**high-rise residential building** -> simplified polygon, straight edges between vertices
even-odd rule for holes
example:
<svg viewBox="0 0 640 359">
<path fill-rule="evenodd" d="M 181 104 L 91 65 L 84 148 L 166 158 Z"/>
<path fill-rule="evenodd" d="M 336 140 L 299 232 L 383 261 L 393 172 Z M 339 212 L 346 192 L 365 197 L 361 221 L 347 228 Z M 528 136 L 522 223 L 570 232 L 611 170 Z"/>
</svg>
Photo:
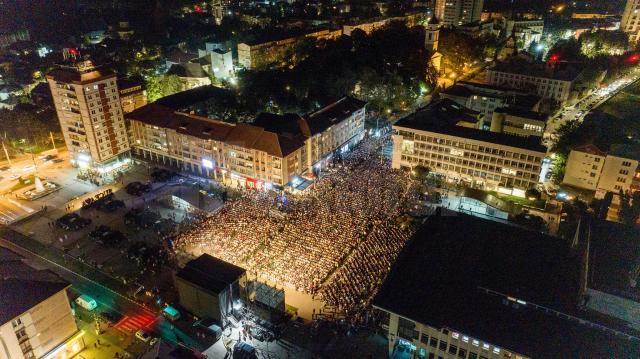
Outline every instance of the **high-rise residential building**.
<svg viewBox="0 0 640 359">
<path fill-rule="evenodd" d="M 72 66 L 61 66 L 50 72 L 47 76 L 58 117 L 68 150 L 71 154 L 72 163 L 79 167 L 90 167 L 101 168 L 114 162 L 130 150 L 117 83 L 117 77 L 114 72 L 96 67 L 89 61 L 84 61 Z"/>
<path fill-rule="evenodd" d="M 629 35 L 629 39 L 631 43 L 636 43 L 640 38 L 640 0 L 627 0 L 622 19 L 620 29 Z"/>
<path fill-rule="evenodd" d="M 436 0 L 434 13 L 437 18 L 441 20 L 444 26 L 448 27 L 461 25 L 473 22 L 479 21 L 482 13 L 484 0 Z"/>
</svg>

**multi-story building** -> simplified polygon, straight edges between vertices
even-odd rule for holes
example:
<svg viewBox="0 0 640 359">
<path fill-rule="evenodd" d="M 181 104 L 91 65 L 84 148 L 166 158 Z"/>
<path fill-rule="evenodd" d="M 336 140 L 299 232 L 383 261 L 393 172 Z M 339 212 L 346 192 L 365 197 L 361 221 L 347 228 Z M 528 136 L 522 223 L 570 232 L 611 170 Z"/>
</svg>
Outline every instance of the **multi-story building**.
<svg viewBox="0 0 640 359">
<path fill-rule="evenodd" d="M 538 111 L 542 98 L 536 95 L 530 95 L 523 91 L 515 90 L 504 87 L 460 81 L 455 85 L 444 90 L 440 93 L 440 97 L 449 99 L 472 110 L 480 112 L 485 121 L 489 122 L 492 117 L 493 113 L 497 108 L 510 107 L 516 107 L 532 111 Z"/>
<path fill-rule="evenodd" d="M 247 69 L 263 69 L 272 66 L 280 67 L 286 62 L 290 60 L 288 57 L 298 44 L 306 38 L 321 39 L 336 39 L 342 35 L 342 30 L 321 29 L 295 36 L 286 36 L 278 39 L 274 39 L 266 41 L 258 41 L 238 44 L 238 64 Z"/>
<path fill-rule="evenodd" d="M 577 81 L 581 75 L 581 71 L 571 67 L 559 68 L 555 68 L 542 63 L 534 63 L 520 59 L 516 59 L 508 62 L 499 62 L 494 67 L 487 69 L 487 80 L 488 84 L 529 91 L 538 95 L 544 98 L 552 99 L 560 103 L 565 103 L 570 99 L 574 90 Z"/>
<path fill-rule="evenodd" d="M 525 110 L 515 107 L 506 107 L 496 109 L 493 113 L 491 118 L 490 131 L 526 137 L 533 136 L 542 137 L 546 127 L 547 116 L 537 112 Z"/>
<path fill-rule="evenodd" d="M 228 42 L 212 43 L 206 43 L 203 50 L 198 49 L 198 56 L 204 69 L 213 76 L 218 79 L 227 81 L 234 76 L 234 69 L 231 42 L 227 41 Z"/>
<path fill-rule="evenodd" d="M 177 75 L 181 83 L 181 87 L 182 91 L 192 89 L 203 86 L 211 85 L 211 80 L 208 73 L 204 69 L 202 65 L 198 62 L 185 62 L 187 63 L 175 64 L 172 65 L 167 72 L 168 75 Z"/>
<path fill-rule="evenodd" d="M 435 6 L 434 13 L 436 17 L 442 21 L 443 25 L 447 27 L 456 26 L 479 21 L 482 13 L 484 0 L 435 0 Z"/>
<path fill-rule="evenodd" d="M 507 36 L 513 34 L 521 41 L 519 49 L 528 49 L 532 42 L 540 43 L 544 30 L 544 19 L 507 19 L 505 26 L 505 32 Z"/>
<path fill-rule="evenodd" d="M 0 251 L 0 359 L 60 359 L 71 358 L 85 348 L 84 332 L 78 330 L 69 302 L 67 294 L 67 289 L 70 285 L 62 280 L 52 272 L 45 270 L 38 270 L 26 265 L 23 258 L 5 248 Z"/>
<path fill-rule="evenodd" d="M 408 169 L 421 165 L 430 168 L 432 172 L 441 175 L 450 181 L 460 182 L 470 187 L 475 187 L 524 197 L 525 190 L 534 187 L 539 183 L 542 161 L 546 153 L 546 148 L 540 144 L 540 139 L 536 137 L 523 137 L 480 130 L 474 127 L 462 107 L 448 100 L 441 100 L 401 119 L 394 126 L 392 167 Z"/>
<path fill-rule="evenodd" d="M 4 31 L 0 30 L 0 48 L 8 47 L 14 43 L 21 41 L 30 41 L 30 34 L 28 30 L 24 29 L 19 30 L 15 31 L 8 30 L 10 31 Z"/>
<path fill-rule="evenodd" d="M 640 0 L 627 0 L 622 19 L 620 27 L 622 31 L 629 35 L 629 41 L 632 43 L 637 43 L 640 38 Z"/>
<path fill-rule="evenodd" d="M 141 81 L 136 81 L 128 79 L 118 79 L 117 83 L 120 97 L 122 110 L 124 113 L 128 113 L 147 104 L 147 97 L 144 83 Z"/>
<path fill-rule="evenodd" d="M 453 359 L 595 358 L 636 357 L 640 347 L 633 331 L 599 322 L 579 308 L 584 304 L 584 280 L 587 270 L 582 261 L 584 257 L 581 246 L 571 247 L 562 239 L 506 224 L 461 213 L 453 214 L 441 208 L 426 220 L 402 251 L 373 301 L 373 306 L 380 324 L 380 331 L 388 338 L 388 358 Z M 608 275 L 620 267 L 612 267 L 604 270 Z M 628 312 L 620 306 L 618 312 Z M 606 307 L 598 302 L 594 306 Z"/>
<path fill-rule="evenodd" d="M 612 192 L 615 194 L 631 190 L 634 179 L 637 174 L 639 161 L 635 159 L 627 158 L 619 156 L 614 153 L 609 154 L 599 149 L 593 145 L 587 145 L 572 149 L 567 160 L 563 182 L 564 184 L 592 191 L 596 191 L 596 197 L 601 198 L 608 192 Z"/>
<path fill-rule="evenodd" d="M 113 161 L 117 160 L 120 156 L 129 152 L 129 146 L 117 83 L 116 74 L 111 71 L 94 67 L 89 60 L 70 67 L 59 67 L 50 72 L 47 76 L 57 114 L 67 147 L 72 156 L 72 164 L 83 167 L 88 166 L 99 167 Z"/>
<path fill-rule="evenodd" d="M 239 123 L 234 124 L 180 112 L 161 103 L 152 103 L 127 115 L 134 152 L 140 157 L 219 179 L 238 185 L 255 188 L 284 187 L 295 187 L 302 180 L 300 176 L 311 176 L 321 170 L 325 161 L 337 150 L 345 151 L 364 137 L 365 102 L 346 97 L 308 116 L 264 114 L 259 115 L 252 124 Z"/>
</svg>

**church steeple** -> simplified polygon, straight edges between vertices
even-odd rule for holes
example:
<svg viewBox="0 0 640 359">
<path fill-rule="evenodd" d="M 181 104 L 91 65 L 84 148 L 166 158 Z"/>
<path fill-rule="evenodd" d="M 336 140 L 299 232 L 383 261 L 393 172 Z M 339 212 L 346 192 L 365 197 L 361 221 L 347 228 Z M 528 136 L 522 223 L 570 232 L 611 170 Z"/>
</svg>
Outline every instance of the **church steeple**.
<svg viewBox="0 0 640 359">
<path fill-rule="evenodd" d="M 441 26 L 437 18 L 434 15 L 427 23 L 425 27 L 425 48 L 429 51 L 434 52 L 438 52 L 439 38 L 439 34 Z"/>
</svg>

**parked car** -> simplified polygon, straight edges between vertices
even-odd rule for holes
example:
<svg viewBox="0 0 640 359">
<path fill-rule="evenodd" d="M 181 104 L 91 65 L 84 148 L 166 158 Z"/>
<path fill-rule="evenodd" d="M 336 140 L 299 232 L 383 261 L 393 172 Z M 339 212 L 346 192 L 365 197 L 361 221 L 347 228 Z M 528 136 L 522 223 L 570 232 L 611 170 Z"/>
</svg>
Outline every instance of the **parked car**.
<svg viewBox="0 0 640 359">
<path fill-rule="evenodd" d="M 94 299 L 89 296 L 85 294 L 83 294 L 75 300 L 75 303 L 79 306 L 89 311 L 93 310 L 97 307 L 97 303 Z"/>
<path fill-rule="evenodd" d="M 193 326 L 198 330 L 207 335 L 214 337 L 216 342 L 220 339 L 222 335 L 222 328 L 217 324 L 215 320 L 211 319 L 202 319 L 194 322 Z"/>
<path fill-rule="evenodd" d="M 148 333 L 143 330 L 139 330 L 135 333 L 135 337 L 140 340 L 144 342 L 150 344 L 148 345 L 152 346 L 156 344 L 158 339 L 153 337 Z"/>
</svg>

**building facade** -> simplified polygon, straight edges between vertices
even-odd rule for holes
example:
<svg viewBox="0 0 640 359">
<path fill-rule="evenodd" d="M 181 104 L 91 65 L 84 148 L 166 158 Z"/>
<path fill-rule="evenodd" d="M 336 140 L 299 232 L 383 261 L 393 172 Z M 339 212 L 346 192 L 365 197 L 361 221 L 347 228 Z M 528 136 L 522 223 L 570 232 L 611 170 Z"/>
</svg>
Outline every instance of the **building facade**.
<svg viewBox="0 0 640 359">
<path fill-rule="evenodd" d="M 155 104 L 151 104 L 128 115 L 131 139 L 135 153 L 143 158 L 214 178 L 240 186 L 260 189 L 264 188 L 294 186 L 303 176 L 308 177 L 321 170 L 336 150 L 346 151 L 364 137 L 365 102 L 346 97 L 304 118 L 293 114 L 281 115 L 261 114 L 253 124 L 233 124 L 178 112 Z"/>
<path fill-rule="evenodd" d="M 629 35 L 629 41 L 632 43 L 637 43 L 640 38 L 640 0 L 627 0 L 623 14 L 621 24 L 620 26 L 621 30 Z"/>
<path fill-rule="evenodd" d="M 271 66 L 280 67 L 286 62 L 290 60 L 288 57 L 298 44 L 306 38 L 312 38 L 317 40 L 326 39 L 336 39 L 342 35 L 342 30 L 333 30 L 326 29 L 310 32 L 302 35 L 289 37 L 275 40 L 252 43 L 238 43 L 238 64 L 247 69 L 263 69 Z"/>
<path fill-rule="evenodd" d="M 605 153 L 592 145 L 589 145 L 572 149 L 567 160 L 563 184 L 572 186 L 592 191 L 596 191 L 596 198 L 602 198 L 608 192 L 618 193 L 632 191 L 635 178 L 637 177 L 639 161 L 632 159 Z"/>
<path fill-rule="evenodd" d="M 435 15 L 446 27 L 457 26 L 473 22 L 479 21 L 482 13 L 484 0 L 435 0 L 435 7 L 434 11 Z"/>
<path fill-rule="evenodd" d="M 69 284 L 17 279 L 0 280 L 0 291 L 3 297 L 2 303 L 8 307 L 3 307 L 0 324 L 0 359 L 61 359 L 70 358 L 86 347 L 83 338 L 84 332 L 78 330 L 69 302 L 66 291 Z"/>
<path fill-rule="evenodd" d="M 535 137 L 527 138 L 499 133 L 494 133 L 473 128 L 467 128 L 457 124 L 444 124 L 430 112 L 422 110 L 401 119 L 394 126 L 392 168 L 409 169 L 419 165 L 430 168 L 432 172 L 440 175 L 451 181 L 459 182 L 467 186 L 521 196 L 527 189 L 536 187 L 539 182 L 542 163 L 546 150 Z"/>
<path fill-rule="evenodd" d="M 119 80 L 117 81 L 121 104 L 123 113 L 128 113 L 147 104 L 147 96 L 145 88 L 144 83 L 125 80 Z"/>
<path fill-rule="evenodd" d="M 485 341 L 445 327 L 441 328 L 433 327 L 399 315 L 380 307 L 373 306 L 384 315 L 384 322 L 389 323 L 382 326 L 388 331 L 390 359 L 398 346 L 402 346 L 414 352 L 414 357 L 424 359 L 434 359 L 438 358 L 457 359 L 463 358 L 476 359 L 500 359 L 504 358 L 521 359 L 527 359 L 527 357 Z"/>
<path fill-rule="evenodd" d="M 72 162 L 79 166 L 100 166 L 117 159 L 130 151 L 115 73 L 94 67 L 88 60 L 72 67 L 60 67 L 50 72 L 47 76 L 57 114 L 67 147 L 72 156 Z"/>
<path fill-rule="evenodd" d="M 551 99 L 563 103 L 570 99 L 578 75 L 572 76 L 555 76 L 552 71 L 547 72 L 535 71 L 535 66 L 531 65 L 528 73 L 525 68 L 522 72 L 518 69 L 510 69 L 509 66 L 499 66 L 499 65 L 487 70 L 487 81 L 490 85 L 503 86 L 517 89 L 528 90 L 541 97 Z"/>
</svg>

